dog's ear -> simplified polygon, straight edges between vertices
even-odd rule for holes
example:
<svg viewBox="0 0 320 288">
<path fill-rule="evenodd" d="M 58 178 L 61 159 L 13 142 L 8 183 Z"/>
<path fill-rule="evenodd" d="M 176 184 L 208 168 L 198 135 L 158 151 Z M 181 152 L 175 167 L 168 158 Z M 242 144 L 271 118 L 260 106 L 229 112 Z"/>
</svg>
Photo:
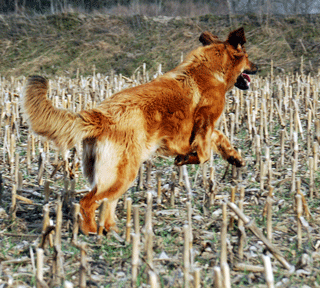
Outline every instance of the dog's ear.
<svg viewBox="0 0 320 288">
<path fill-rule="evenodd" d="M 206 46 L 211 44 L 215 42 L 218 38 L 218 37 L 213 35 L 211 32 L 207 31 L 204 32 L 200 35 L 199 40 L 203 45 L 204 46 Z"/>
<path fill-rule="evenodd" d="M 242 45 L 245 43 L 246 43 L 245 33 L 244 32 L 244 28 L 242 27 L 238 29 L 231 32 L 230 33 L 228 37 L 226 42 L 227 42 L 233 46 L 235 48 L 237 48 L 239 44 Z"/>
</svg>

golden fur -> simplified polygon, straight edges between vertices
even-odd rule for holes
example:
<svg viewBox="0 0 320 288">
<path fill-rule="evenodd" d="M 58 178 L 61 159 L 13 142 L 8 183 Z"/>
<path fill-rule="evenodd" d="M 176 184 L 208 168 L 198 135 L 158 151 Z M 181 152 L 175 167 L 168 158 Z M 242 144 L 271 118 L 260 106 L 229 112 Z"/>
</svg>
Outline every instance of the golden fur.
<svg viewBox="0 0 320 288">
<path fill-rule="evenodd" d="M 171 71 L 146 84 L 124 90 L 103 101 L 97 108 L 76 113 L 54 107 L 46 97 L 48 86 L 47 80 L 39 76 L 33 76 L 28 81 L 24 92 L 23 108 L 28 118 L 31 128 L 37 133 L 50 139 L 59 147 L 64 150 L 71 148 L 79 141 L 83 141 L 83 170 L 93 189 L 80 202 L 82 215 L 81 230 L 85 233 L 96 233 L 95 211 L 101 199 L 109 198 L 109 205 L 105 221 L 105 229 L 116 229 L 114 216 L 118 199 L 128 188 L 135 178 L 141 163 L 157 150 L 176 157 L 175 164 L 202 163 L 208 160 L 211 147 L 225 159 L 237 166 L 243 166 L 243 161 L 224 134 L 214 128 L 224 108 L 226 92 L 235 85 L 242 89 L 249 89 L 242 72 L 251 73 L 257 72 L 257 67 L 248 60 L 248 56 L 243 45 L 246 41 L 242 27 L 230 33 L 226 41 L 222 41 L 208 32 L 204 32 L 199 39 L 203 46 L 192 51 L 185 61 Z"/>
</svg>

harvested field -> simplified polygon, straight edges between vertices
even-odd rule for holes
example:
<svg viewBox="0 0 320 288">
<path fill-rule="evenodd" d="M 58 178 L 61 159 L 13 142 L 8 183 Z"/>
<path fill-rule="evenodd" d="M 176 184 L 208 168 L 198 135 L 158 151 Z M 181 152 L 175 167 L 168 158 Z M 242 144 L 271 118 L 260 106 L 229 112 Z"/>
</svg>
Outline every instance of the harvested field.
<svg viewBox="0 0 320 288">
<path fill-rule="evenodd" d="M 274 75 L 272 68 L 267 77 L 253 76 L 251 88 L 247 93 L 234 88 L 227 96 L 228 100 L 219 128 L 241 152 L 247 165 L 239 169 L 233 168 L 215 154 L 207 164 L 180 169 L 174 166 L 172 158 L 155 157 L 143 165 L 139 178 L 119 202 L 117 211 L 119 232 L 100 236 L 74 235 L 76 219 L 74 212 L 80 196 L 89 191 L 80 169 L 81 151 L 71 150 L 66 163 L 53 146 L 30 131 L 20 111 L 19 102 L 26 78 L 1 78 L 0 86 L 1 136 L 0 165 L 1 171 L 0 214 L 0 286 L 25 287 L 85 286 L 90 287 L 216 287 L 320 287 L 320 178 L 319 155 L 320 132 L 319 103 L 320 75 L 309 76 L 302 73 Z M 152 76 L 143 64 L 130 78 L 114 74 L 102 75 L 93 70 L 90 76 L 51 77 L 49 96 L 57 106 L 76 111 L 92 107 L 116 91 L 147 81 Z M 242 209 L 245 217 L 239 217 L 232 202 Z M 219 270 L 221 274 L 222 286 L 219 286 Z M 263 268 L 271 261 L 271 269 Z M 272 274 L 265 275 L 265 270 Z"/>
</svg>

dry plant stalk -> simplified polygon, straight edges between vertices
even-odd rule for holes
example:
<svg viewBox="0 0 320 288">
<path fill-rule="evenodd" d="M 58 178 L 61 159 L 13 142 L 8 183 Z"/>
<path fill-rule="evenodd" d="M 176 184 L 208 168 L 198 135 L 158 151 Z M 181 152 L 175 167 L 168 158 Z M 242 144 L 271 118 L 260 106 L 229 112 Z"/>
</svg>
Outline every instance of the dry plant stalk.
<svg viewBox="0 0 320 288">
<path fill-rule="evenodd" d="M 146 234 L 145 241 L 145 248 L 147 255 L 147 261 L 150 267 L 153 267 L 153 239 L 152 220 L 152 194 L 151 192 L 147 192 L 147 208 L 145 224 L 145 230 Z"/>
<path fill-rule="evenodd" d="M 65 177 L 63 182 L 64 186 L 64 191 L 63 193 L 64 197 L 64 201 L 67 203 L 71 202 L 70 201 L 70 193 L 69 189 L 70 181 L 67 177 Z"/>
<path fill-rule="evenodd" d="M 160 287 L 157 280 L 157 276 L 156 273 L 150 270 L 149 271 L 148 273 L 149 277 L 149 281 L 151 288 L 158 288 Z"/>
<path fill-rule="evenodd" d="M 231 197 L 230 202 L 235 203 L 235 199 L 236 187 L 234 186 L 232 187 L 231 188 Z M 230 216 L 229 225 L 229 229 L 233 229 L 234 227 L 234 219 L 233 215 Z"/>
<path fill-rule="evenodd" d="M 233 267 L 233 270 L 236 271 L 246 271 L 256 273 L 260 273 L 265 271 L 265 268 L 261 266 L 253 265 L 242 263 L 235 263 Z"/>
<path fill-rule="evenodd" d="M 157 172 L 156 176 L 157 182 L 157 204 L 161 204 L 161 172 Z"/>
<path fill-rule="evenodd" d="M 313 157 L 309 157 L 309 171 L 310 175 L 309 188 L 309 196 L 312 201 L 314 194 L 313 196 L 314 192 L 314 161 Z"/>
<path fill-rule="evenodd" d="M 189 246 L 191 259 L 191 263 L 193 263 L 192 260 L 192 255 L 193 253 L 191 252 L 193 247 L 193 241 L 192 224 L 192 206 L 191 202 L 187 202 L 186 204 L 187 208 L 187 217 L 189 229 Z"/>
<path fill-rule="evenodd" d="M 2 173 L 0 173 L 0 205 L 2 205 L 3 190 L 3 182 Z"/>
<path fill-rule="evenodd" d="M 296 185 L 295 187 L 296 182 L 296 178 L 297 164 L 296 160 L 293 157 L 292 159 L 292 176 L 291 191 L 292 192 L 296 190 Z"/>
<path fill-rule="evenodd" d="M 192 222 L 192 206 L 191 202 L 187 202 L 186 204 L 187 208 L 187 215 L 189 231 L 189 244 L 190 262 L 190 270 L 193 270 L 194 262 L 194 257 L 193 240 Z"/>
<path fill-rule="evenodd" d="M 189 275 L 190 269 L 190 246 L 189 248 L 190 241 L 189 239 L 190 235 L 190 231 L 188 225 L 184 225 L 183 227 L 184 235 L 184 254 L 183 258 L 184 264 L 184 286 L 185 288 L 189 288 L 190 286 L 190 279 Z"/>
<path fill-rule="evenodd" d="M 74 203 L 73 221 L 72 239 L 72 243 L 75 245 L 77 245 L 77 238 L 79 229 L 79 225 L 80 209 L 80 204 L 78 203 Z"/>
<path fill-rule="evenodd" d="M 221 235 L 221 255 L 220 260 L 222 266 L 223 263 L 227 263 L 227 223 L 227 204 L 224 202 L 222 205 L 222 216 Z"/>
<path fill-rule="evenodd" d="M 31 137 L 30 132 L 28 132 L 27 145 L 27 149 L 26 153 L 27 157 L 27 174 L 29 175 L 31 171 Z"/>
<path fill-rule="evenodd" d="M 85 243 L 81 243 L 80 246 L 80 261 L 79 278 L 79 287 L 81 288 L 85 288 L 86 286 L 86 279 L 87 267 L 87 263 L 86 254 L 87 246 Z"/>
<path fill-rule="evenodd" d="M 139 246 L 140 242 L 140 238 L 139 234 L 133 233 L 132 236 L 132 286 L 135 287 L 136 287 L 137 278 L 138 274 L 139 256 L 140 251 Z"/>
<path fill-rule="evenodd" d="M 179 166 L 178 170 L 179 168 L 178 178 L 178 182 L 181 187 L 183 186 L 183 180 L 184 174 L 183 176 L 184 169 L 183 167 L 185 166 Z"/>
<path fill-rule="evenodd" d="M 15 183 L 16 186 L 18 191 L 21 190 L 21 188 L 20 190 L 18 185 L 19 169 L 19 154 L 17 151 L 15 154 L 15 175 L 14 179 Z"/>
<path fill-rule="evenodd" d="M 215 181 L 215 169 L 213 165 L 213 152 L 211 151 L 210 168 L 210 189 L 209 193 L 210 197 L 210 205 L 212 206 L 214 205 L 215 195 L 216 182 Z"/>
<path fill-rule="evenodd" d="M 237 180 L 237 173 L 238 171 L 237 166 L 236 168 L 233 164 L 232 166 L 232 179 Z"/>
<path fill-rule="evenodd" d="M 146 240 L 147 264 L 148 262 L 149 267 L 153 268 L 153 233 L 152 229 L 148 229 L 146 232 L 145 240 Z"/>
<path fill-rule="evenodd" d="M 53 265 L 53 274 L 54 278 L 53 280 L 56 286 L 57 285 L 61 285 L 62 280 L 64 277 L 63 261 L 63 257 L 61 249 L 61 238 L 62 218 L 62 202 L 58 201 L 56 208 L 56 219 L 55 240 L 54 244 L 55 252 L 55 253 Z"/>
<path fill-rule="evenodd" d="M 44 189 L 45 203 L 48 203 L 49 202 L 50 192 L 50 185 L 51 181 L 47 180 L 45 180 L 44 185 Z"/>
<path fill-rule="evenodd" d="M 317 142 L 313 142 L 313 150 L 314 166 L 314 170 L 316 173 L 318 166 L 318 156 L 319 144 Z"/>
<path fill-rule="evenodd" d="M 194 271 L 194 288 L 200 288 L 201 286 L 200 287 L 201 278 L 200 276 L 201 268 L 195 268 Z"/>
<path fill-rule="evenodd" d="M 55 245 L 60 245 L 61 243 L 61 236 L 62 218 L 62 202 L 60 201 L 59 200 L 56 206 L 56 221 L 55 238 Z"/>
<path fill-rule="evenodd" d="M 284 161 L 285 157 L 284 156 L 285 148 L 284 144 L 285 146 L 285 130 L 283 129 L 281 130 L 280 139 L 280 148 L 281 146 L 280 151 L 281 151 L 280 160 L 280 166 L 284 166 Z"/>
<path fill-rule="evenodd" d="M 13 134 L 11 134 L 10 149 L 10 173 L 12 177 L 14 173 L 14 160 L 15 146 L 16 138 L 15 140 L 15 135 Z"/>
<path fill-rule="evenodd" d="M 238 249 L 238 255 L 240 260 L 242 260 L 244 255 L 244 247 L 245 243 L 246 235 L 244 227 L 244 224 L 240 217 L 238 217 L 238 228 L 239 232 Z M 241 186 L 240 188 L 240 192 L 239 207 L 240 211 L 243 211 L 243 206 L 245 193 L 245 189 L 244 186 Z"/>
<path fill-rule="evenodd" d="M 308 113 L 307 120 L 308 118 L 307 125 L 307 150 L 306 152 L 308 156 L 310 154 L 311 144 L 311 139 L 312 135 L 310 134 L 312 134 L 311 129 L 312 117 L 312 113 L 311 109 L 308 109 Z"/>
<path fill-rule="evenodd" d="M 139 207 L 140 209 L 139 205 L 132 205 L 133 210 L 134 226 L 134 233 L 138 235 L 140 235 L 140 226 L 139 211 Z"/>
<path fill-rule="evenodd" d="M 7 154 L 9 159 L 10 156 L 10 151 L 9 146 L 10 148 L 10 143 L 9 134 L 10 134 L 9 130 L 9 126 L 7 124 L 5 127 L 5 131 L 3 143 L 3 163 L 7 163 L 7 156 L 6 158 Z"/>
<path fill-rule="evenodd" d="M 148 229 L 152 229 L 152 203 L 153 199 L 152 194 L 151 192 L 147 192 L 147 205 L 145 222 L 145 226 L 146 232 Z"/>
<path fill-rule="evenodd" d="M 23 175 L 21 171 L 18 172 L 17 188 L 18 191 L 21 191 L 23 187 Z"/>
<path fill-rule="evenodd" d="M 171 193 L 170 196 L 170 207 L 174 208 L 175 206 L 175 187 L 176 189 L 175 184 L 176 172 L 172 172 L 171 176 L 170 193 Z"/>
<path fill-rule="evenodd" d="M 234 113 L 230 113 L 229 115 L 230 119 L 230 126 L 231 124 L 230 131 L 230 143 L 233 143 L 234 142 L 233 138 L 234 139 L 235 121 L 234 117 L 235 119 L 235 117 Z"/>
<path fill-rule="evenodd" d="M 296 202 L 297 221 L 297 245 L 298 249 L 301 249 L 302 243 L 302 229 L 301 220 L 303 210 L 302 205 L 302 198 L 300 194 L 296 194 L 295 198 Z"/>
<path fill-rule="evenodd" d="M 16 218 L 16 208 L 17 210 L 16 203 L 16 185 L 12 185 L 12 189 L 11 202 L 10 212 L 11 216 L 11 220 L 14 221 Z"/>
<path fill-rule="evenodd" d="M 186 189 L 187 189 L 187 193 L 188 201 L 192 201 L 192 192 L 190 183 L 187 169 L 186 165 L 182 166 L 179 167 L 182 167 L 183 175 L 184 180 Z"/>
<path fill-rule="evenodd" d="M 214 288 L 223 288 L 222 284 L 222 280 L 221 271 L 220 267 L 216 266 L 213 268 L 214 272 Z"/>
<path fill-rule="evenodd" d="M 284 258 L 279 250 L 273 245 L 268 240 L 263 234 L 261 230 L 257 227 L 253 219 L 251 220 L 233 203 L 227 202 L 228 206 L 241 218 L 244 223 L 246 228 L 250 229 L 254 235 L 256 235 L 266 246 L 275 257 L 283 266 L 285 268 L 291 271 L 295 268 L 289 264 Z"/>
<path fill-rule="evenodd" d="M 272 267 L 270 257 L 265 255 L 263 255 L 264 269 L 265 275 L 267 286 L 269 288 L 274 288 L 274 280 Z"/>
<path fill-rule="evenodd" d="M 45 204 L 43 207 L 43 219 L 42 234 L 41 247 L 44 248 L 46 247 L 46 240 L 48 237 L 50 247 L 53 247 L 53 239 L 51 231 L 49 232 L 50 221 L 49 208 L 49 204 Z"/>
<path fill-rule="evenodd" d="M 230 271 L 230 270 L 229 266 L 227 262 L 224 262 L 220 264 L 221 268 L 222 276 L 222 283 L 224 288 L 231 288 Z"/>
<path fill-rule="evenodd" d="M 269 194 L 267 197 L 265 206 L 263 212 L 263 217 L 267 217 L 267 238 L 271 243 L 272 241 L 272 209 L 273 197 L 273 193 L 274 187 L 270 186 L 269 189 Z"/>
<path fill-rule="evenodd" d="M 260 135 L 256 135 L 255 139 L 256 141 L 255 140 L 256 146 L 256 163 L 260 165 L 261 161 L 261 144 L 260 146 L 261 139 Z M 261 167 L 260 168 L 261 170 Z"/>
<path fill-rule="evenodd" d="M 309 221 L 312 216 L 310 211 L 306 200 L 303 193 L 302 194 L 300 187 L 301 189 L 301 182 L 300 177 L 298 180 L 297 178 L 296 184 L 297 188 L 297 192 L 296 193 L 300 195 L 301 195 L 301 199 L 303 204 L 303 210 L 306 216 L 306 219 Z"/>
<path fill-rule="evenodd" d="M 268 146 L 265 148 L 266 160 L 266 171 L 268 174 L 268 183 L 269 187 L 271 185 L 272 177 L 272 163 L 270 155 L 270 148 Z"/>
<path fill-rule="evenodd" d="M 138 188 L 140 191 L 143 190 L 143 165 L 144 167 L 143 163 L 140 167 L 139 172 L 138 184 Z"/>
<path fill-rule="evenodd" d="M 261 193 L 264 189 L 264 185 L 265 173 L 265 161 L 264 163 L 262 156 L 260 159 L 260 187 Z"/>
<path fill-rule="evenodd" d="M 43 276 L 43 270 L 44 254 L 44 250 L 40 248 L 37 248 L 37 253 L 36 251 L 37 256 L 37 260 L 36 261 L 37 265 L 36 274 L 36 278 L 37 288 L 39 288 L 48 287 L 44 281 Z"/>
<path fill-rule="evenodd" d="M 16 194 L 16 199 L 24 202 L 28 204 L 32 204 L 30 205 L 34 204 L 33 201 L 25 197 L 18 194 Z"/>
<path fill-rule="evenodd" d="M 202 169 L 201 168 L 202 172 L 202 178 L 203 186 L 207 192 L 208 185 L 207 176 L 207 167 L 206 163 L 204 163 L 200 165 L 203 167 L 201 167 Z"/>
<path fill-rule="evenodd" d="M 45 154 L 42 150 L 41 148 L 39 155 L 38 164 L 39 169 L 38 170 L 38 183 L 39 185 L 43 185 L 43 177 L 42 179 L 44 171 L 45 158 Z"/>
<path fill-rule="evenodd" d="M 126 201 L 127 212 L 126 229 L 126 242 L 129 243 L 131 238 L 130 236 L 132 224 L 131 223 L 131 216 L 132 204 L 132 200 L 131 198 L 127 198 Z"/>
<path fill-rule="evenodd" d="M 250 140 L 254 139 L 252 137 L 252 125 L 251 121 L 252 117 L 251 119 L 252 111 L 252 106 L 251 106 L 252 104 L 249 98 L 248 100 L 247 98 L 246 102 L 247 112 L 246 110 L 248 117 L 247 116 L 248 126 L 248 131 Z"/>
<path fill-rule="evenodd" d="M 70 203 L 74 202 L 75 200 L 75 195 L 76 191 L 75 187 L 76 183 L 76 179 L 71 179 L 70 182 L 70 191 L 69 189 L 70 197 Z"/>
<path fill-rule="evenodd" d="M 147 189 L 150 189 L 151 187 L 151 175 L 152 167 L 152 163 L 149 159 L 147 162 L 147 170 L 146 185 Z"/>
<path fill-rule="evenodd" d="M 36 267 L 34 254 L 33 249 L 30 245 L 29 250 L 31 262 L 33 273 L 33 274 L 36 278 Z"/>
</svg>

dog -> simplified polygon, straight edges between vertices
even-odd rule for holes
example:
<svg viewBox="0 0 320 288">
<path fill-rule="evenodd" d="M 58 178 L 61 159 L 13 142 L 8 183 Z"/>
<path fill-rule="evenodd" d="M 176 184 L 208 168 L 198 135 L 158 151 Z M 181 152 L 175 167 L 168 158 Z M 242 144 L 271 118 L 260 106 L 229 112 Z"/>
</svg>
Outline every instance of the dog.
<svg viewBox="0 0 320 288">
<path fill-rule="evenodd" d="M 48 138 L 64 151 L 71 148 L 81 141 L 83 145 L 83 172 L 92 187 L 90 192 L 79 201 L 81 214 L 80 227 L 84 234 L 97 233 L 97 225 L 95 221 L 95 212 L 101 200 L 108 197 L 108 207 L 106 213 L 105 230 L 117 229 L 115 221 L 115 210 L 119 197 L 124 194 L 136 177 L 141 164 L 157 151 L 164 154 L 174 156 L 176 165 L 205 163 L 209 159 L 211 148 L 230 163 L 239 167 L 245 165 L 243 160 L 223 133 L 214 128 L 224 109 L 226 92 L 234 86 L 244 90 L 249 89 L 250 79 L 249 74 L 256 74 L 258 67 L 249 60 L 244 45 L 246 41 L 244 29 L 240 28 L 231 32 L 224 42 L 209 32 L 202 33 L 199 39 L 203 45 L 192 51 L 182 63 L 172 70 L 148 83 L 126 89 L 107 98 L 95 108 L 77 113 L 54 107 L 47 97 L 48 81 L 40 76 L 32 76 L 27 81 L 22 102 L 22 107 L 32 129 L 38 134 Z"/>
</svg>

